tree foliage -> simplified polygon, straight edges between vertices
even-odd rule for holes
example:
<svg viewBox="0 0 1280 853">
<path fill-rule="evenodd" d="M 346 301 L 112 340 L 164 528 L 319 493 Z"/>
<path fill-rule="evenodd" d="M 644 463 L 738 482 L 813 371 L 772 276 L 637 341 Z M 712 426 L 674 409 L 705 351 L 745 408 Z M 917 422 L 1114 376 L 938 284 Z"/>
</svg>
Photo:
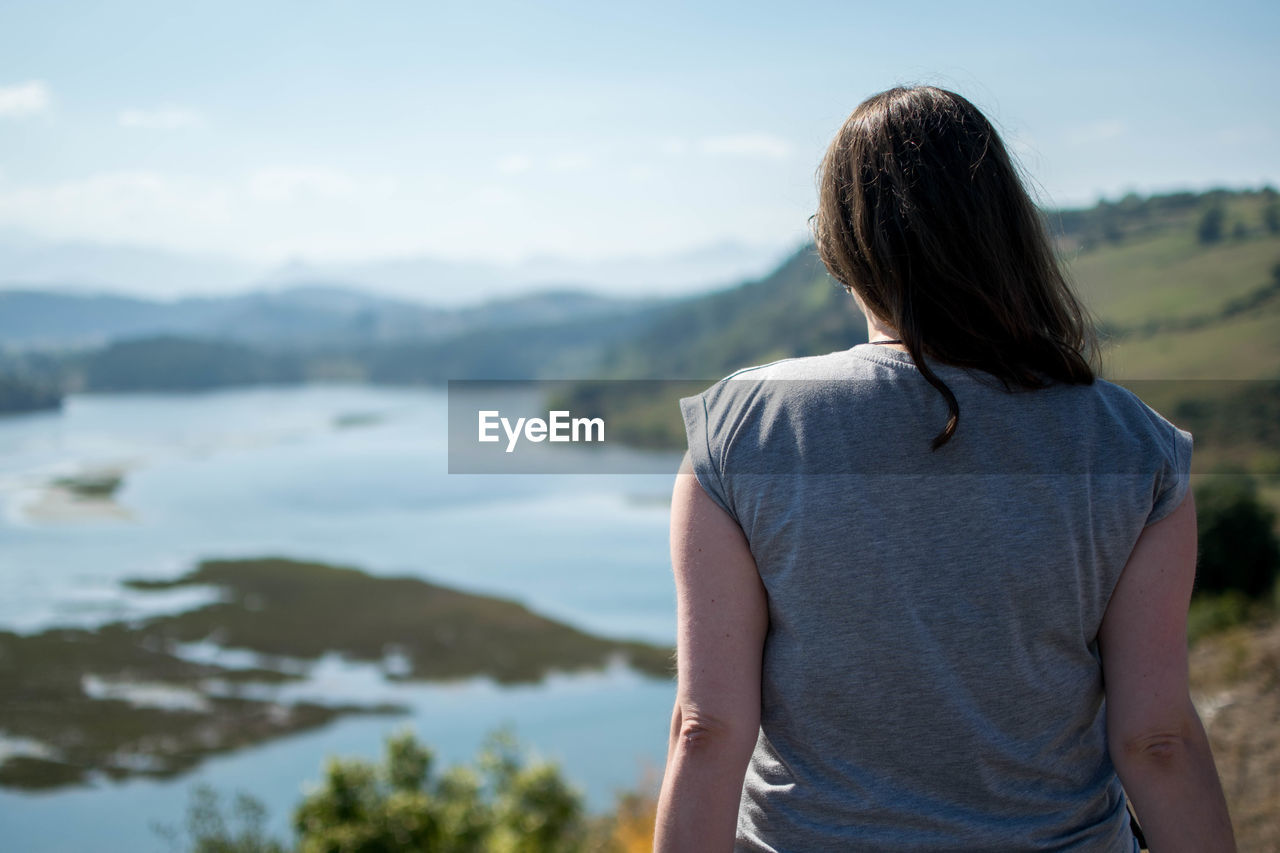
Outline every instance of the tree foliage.
<svg viewBox="0 0 1280 853">
<path fill-rule="evenodd" d="M 0 414 L 55 409 L 61 407 L 62 397 L 58 389 L 51 384 L 21 376 L 0 372 Z"/>
<path fill-rule="evenodd" d="M 411 850 L 469 853 L 480 850 L 507 853 L 536 853 L 579 850 L 586 828 L 581 798 L 564 780 L 557 766 L 544 762 L 525 764 L 510 734 L 500 733 L 491 737 L 476 762 L 476 768 L 458 767 L 438 776 L 433 775 L 434 754 L 408 731 L 388 738 L 384 760 L 380 765 L 356 759 L 330 759 L 322 785 L 306 797 L 295 812 L 294 825 L 299 837 L 298 853 L 394 853 Z"/>
<path fill-rule="evenodd" d="M 209 785 L 200 785 L 194 789 L 186 817 L 186 831 L 191 840 L 188 853 L 285 853 L 285 848 L 277 841 L 266 836 L 265 828 L 267 813 L 260 801 L 241 792 L 234 797 L 229 817 L 224 813 L 221 796 Z M 154 826 L 154 830 L 176 847 L 180 833 L 174 827 L 162 824 Z"/>
<path fill-rule="evenodd" d="M 1197 239 L 1202 244 L 1211 244 L 1219 242 L 1223 239 L 1225 227 L 1225 212 L 1221 205 L 1214 204 L 1207 209 L 1201 217 L 1197 226 Z"/>
<path fill-rule="evenodd" d="M 296 383 L 306 378 L 302 357 L 295 353 L 270 352 L 235 342 L 178 337 L 170 335 L 133 339 L 114 342 L 84 359 L 83 371 L 85 387 L 95 391 L 178 390 L 200 390 L 231 386 L 270 383 Z"/>
<path fill-rule="evenodd" d="M 1271 201 L 1263 208 L 1262 215 L 1263 226 L 1267 234 L 1280 234 L 1280 204 L 1275 201 Z"/>
<path fill-rule="evenodd" d="M 555 853 L 572 853 L 588 846 L 590 828 L 580 793 L 569 786 L 556 765 L 542 761 L 527 763 L 509 732 L 491 734 L 473 766 L 461 765 L 436 775 L 434 752 L 407 730 L 388 737 L 382 762 L 348 758 L 329 758 L 322 782 L 303 798 L 293 814 L 297 853 Z M 207 787 L 198 789 L 187 816 L 188 853 L 284 853 L 285 847 L 264 835 L 265 809 L 253 798 L 239 794 L 234 805 L 234 822 L 224 818 L 217 794 Z M 176 835 L 172 830 L 158 829 L 166 835 Z"/>
<path fill-rule="evenodd" d="M 1280 573 L 1280 546 L 1275 531 L 1276 513 L 1259 500 L 1255 479 L 1246 475 L 1222 475 L 1207 482 L 1195 490 L 1199 533 L 1199 555 L 1196 584 L 1197 592 L 1220 593 L 1235 592 L 1251 598 L 1259 598 L 1270 592 Z"/>
</svg>

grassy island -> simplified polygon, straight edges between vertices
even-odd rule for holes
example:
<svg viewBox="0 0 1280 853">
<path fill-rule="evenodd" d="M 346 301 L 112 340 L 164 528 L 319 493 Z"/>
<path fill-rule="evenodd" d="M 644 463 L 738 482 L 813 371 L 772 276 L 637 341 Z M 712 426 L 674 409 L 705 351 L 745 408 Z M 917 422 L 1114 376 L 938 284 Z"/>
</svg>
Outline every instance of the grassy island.
<svg viewBox="0 0 1280 853">
<path fill-rule="evenodd" d="M 331 652 L 355 661 L 381 662 L 393 655 L 402 663 L 388 679 L 440 680 L 484 676 L 506 684 L 535 682 L 551 672 L 599 669 L 617 658 L 654 677 L 669 676 L 670 649 L 597 637 L 536 614 L 516 602 L 465 593 L 412 578 L 380 578 L 352 568 L 274 558 L 207 561 L 177 580 L 127 580 L 128 587 L 146 591 L 207 584 L 221 588 L 224 599 L 189 611 L 88 629 L 57 628 L 29 636 L 0 631 L 0 702 L 5 736 L 38 745 L 0 763 L 0 786 L 34 789 L 81 783 L 98 774 L 113 778 L 172 775 L 194 767 L 205 757 L 325 724 L 345 713 L 402 713 L 398 706 L 274 702 L 210 690 L 210 684 L 272 684 L 306 677 L 297 671 L 272 667 L 272 657 L 313 661 Z M 202 641 L 261 654 L 262 666 L 232 669 L 182 657 L 182 644 Z M 147 688 L 151 701 L 130 701 L 129 686 Z M 94 689 L 101 684 L 124 686 L 124 691 Z"/>
</svg>

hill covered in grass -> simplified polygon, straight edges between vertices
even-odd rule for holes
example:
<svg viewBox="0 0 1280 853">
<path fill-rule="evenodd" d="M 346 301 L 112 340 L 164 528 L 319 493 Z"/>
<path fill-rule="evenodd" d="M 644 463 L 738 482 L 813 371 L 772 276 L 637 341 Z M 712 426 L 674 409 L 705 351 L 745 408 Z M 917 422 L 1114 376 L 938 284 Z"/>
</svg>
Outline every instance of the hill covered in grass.
<svg viewBox="0 0 1280 853">
<path fill-rule="evenodd" d="M 393 384 L 439 384 L 451 379 L 620 379 L 693 380 L 664 391 L 659 385 L 606 393 L 596 386 L 558 401 L 608 419 L 614 437 L 636 445 L 675 448 L 684 444 L 675 398 L 741 367 L 846 348 L 866 340 L 865 322 L 852 299 L 826 274 L 812 246 L 804 246 L 766 276 L 729 289 L 670 302 L 637 302 L 628 310 L 514 313 L 499 323 L 488 321 L 451 334 L 337 345 L 265 348 L 247 341 L 159 336 L 115 342 L 96 350 L 65 353 L 27 352 L 0 357 L 10 376 L 53 390 L 190 390 L 231 385 L 335 380 Z M 1198 380 L 1280 380 L 1280 200 L 1274 190 L 1129 196 L 1081 210 L 1050 211 L 1045 214 L 1067 268 L 1104 334 L 1104 376 L 1127 383 L 1158 380 L 1139 392 L 1158 408 L 1184 418 L 1210 453 L 1197 455 L 1198 463 L 1230 461 L 1265 470 L 1269 467 L 1266 437 L 1253 426 L 1275 420 L 1280 394 L 1273 386 L 1214 387 Z"/>
<path fill-rule="evenodd" d="M 1106 375 L 1117 378 L 1280 378 L 1280 201 L 1273 190 L 1253 192 L 1182 193 L 1144 198 L 1133 196 L 1084 210 L 1048 212 L 1045 216 L 1078 291 L 1099 322 L 1106 342 Z M 832 351 L 866 341 L 865 322 L 850 298 L 825 272 L 812 246 L 805 246 L 764 279 L 662 308 L 638 333 L 614 344 L 600 360 L 605 375 L 630 378 L 714 378 L 741 367 L 781 358 Z M 1206 219 L 1221 215 L 1217 234 L 1201 233 Z"/>
<path fill-rule="evenodd" d="M 1082 297 L 1100 321 L 1106 340 L 1106 375 L 1120 379 L 1280 379 L 1280 225 L 1276 194 L 1263 191 L 1243 193 L 1214 192 L 1192 197 L 1175 196 L 1181 203 L 1156 215 L 1137 205 L 1118 220 L 1125 225 L 1110 240 L 1076 243 L 1066 236 L 1068 266 Z M 1220 210 L 1223 224 L 1215 237 L 1201 229 Z M 1160 207 L 1158 197 L 1146 205 L 1160 211 Z"/>
<path fill-rule="evenodd" d="M 1280 230 L 1280 201 L 1273 190 L 1253 192 L 1182 193 L 1101 203 L 1089 209 L 1047 212 L 1046 220 L 1081 296 L 1098 320 L 1108 344 L 1106 374 L 1119 378 L 1280 378 Z M 660 379 L 715 378 L 743 366 L 845 348 L 866 340 L 865 323 L 852 300 L 826 273 L 812 246 L 805 246 L 764 279 L 662 308 L 635 334 L 613 344 L 600 360 L 605 376 Z M 1206 217 L 1221 219 L 1216 234 L 1201 233 Z M 1231 342 L 1230 351 L 1205 345 Z M 1231 368 L 1233 354 L 1248 363 Z M 1166 357 L 1174 350 L 1186 354 L 1177 360 Z"/>
<path fill-rule="evenodd" d="M 1103 376 L 1130 385 L 1159 409 L 1178 415 L 1217 452 L 1202 457 L 1218 463 L 1225 456 L 1250 466 L 1274 447 L 1266 424 L 1280 422 L 1280 204 L 1274 191 L 1183 193 L 1102 203 L 1086 210 L 1046 213 L 1069 274 L 1103 334 Z M 614 343 L 598 360 L 605 377 L 714 380 L 744 366 L 850 347 L 866 340 L 865 322 L 851 298 L 826 274 L 811 245 L 798 251 L 768 278 L 660 309 L 637 334 Z M 684 433 L 673 401 L 691 386 L 673 386 L 662 403 L 630 391 L 617 394 L 604 411 L 616 436 L 651 446 L 682 447 Z M 1234 385 L 1193 380 L 1242 380 Z M 604 397 L 595 389 L 590 394 L 598 405 Z"/>
<path fill-rule="evenodd" d="M 171 580 L 133 580 L 125 585 L 145 592 L 193 586 L 218 588 L 223 598 L 192 610 L 90 628 L 51 628 L 28 636 L 0 630 L 0 707 L 5 708 L 5 734 L 40 748 L 0 761 L 0 787 L 38 789 L 85 783 L 99 773 L 115 779 L 137 776 L 167 777 L 186 771 L 211 756 L 313 728 L 347 714 L 396 714 L 405 710 L 396 705 L 287 700 L 271 690 L 287 682 L 304 682 L 311 667 L 330 654 L 379 667 L 387 681 L 437 681 L 485 677 L 502 684 L 536 683 L 552 672 L 597 671 L 617 659 L 654 678 L 669 678 L 671 649 L 591 635 L 537 614 L 515 602 L 466 593 L 410 577 L 378 577 L 353 568 L 275 558 L 205 561 L 187 574 Z M 255 664 L 241 667 L 216 664 L 191 653 L 201 644 L 252 653 Z"/>
<path fill-rule="evenodd" d="M 797 250 L 768 276 L 730 289 L 685 300 L 655 312 L 647 324 L 630 337 L 609 345 L 600 360 L 601 373 L 605 378 L 684 379 L 716 378 L 744 366 L 792 357 L 816 354 L 848 347 L 867 340 L 865 320 L 848 294 L 827 273 L 811 245 Z"/>
</svg>

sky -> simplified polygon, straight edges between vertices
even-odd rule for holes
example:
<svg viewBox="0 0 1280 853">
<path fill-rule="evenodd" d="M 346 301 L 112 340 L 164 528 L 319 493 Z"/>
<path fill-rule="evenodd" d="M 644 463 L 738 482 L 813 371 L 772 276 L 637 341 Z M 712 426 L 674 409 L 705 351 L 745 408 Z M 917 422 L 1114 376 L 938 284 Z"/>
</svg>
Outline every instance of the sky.
<svg viewBox="0 0 1280 853">
<path fill-rule="evenodd" d="M 657 256 L 713 245 L 784 249 L 801 244 L 815 203 L 814 170 L 828 141 L 859 100 L 895 84 L 921 82 L 950 87 L 975 101 L 1002 130 L 1045 206 L 1079 206 L 1126 193 L 1280 184 L 1279 3 L 1269 2 L 1180 3 L 870 3 L 346 2 L 0 2 L 0 234 L 10 241 L 78 242 L 214 256 L 248 264 L 353 263 L 418 256 L 499 264 L 552 255 L 584 262 Z"/>
</svg>

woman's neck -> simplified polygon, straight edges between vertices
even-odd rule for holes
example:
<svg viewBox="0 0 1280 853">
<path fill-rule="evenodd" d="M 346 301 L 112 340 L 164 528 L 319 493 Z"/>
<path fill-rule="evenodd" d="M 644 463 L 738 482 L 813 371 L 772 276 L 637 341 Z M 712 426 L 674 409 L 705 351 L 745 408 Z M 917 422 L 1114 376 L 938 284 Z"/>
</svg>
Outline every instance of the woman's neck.
<svg viewBox="0 0 1280 853">
<path fill-rule="evenodd" d="M 890 343 L 889 341 L 900 341 L 899 336 L 895 330 L 880 321 L 868 312 L 863 311 L 867 319 L 868 337 L 869 342 L 885 341 L 881 346 L 907 352 L 906 346 L 900 343 Z"/>
</svg>

